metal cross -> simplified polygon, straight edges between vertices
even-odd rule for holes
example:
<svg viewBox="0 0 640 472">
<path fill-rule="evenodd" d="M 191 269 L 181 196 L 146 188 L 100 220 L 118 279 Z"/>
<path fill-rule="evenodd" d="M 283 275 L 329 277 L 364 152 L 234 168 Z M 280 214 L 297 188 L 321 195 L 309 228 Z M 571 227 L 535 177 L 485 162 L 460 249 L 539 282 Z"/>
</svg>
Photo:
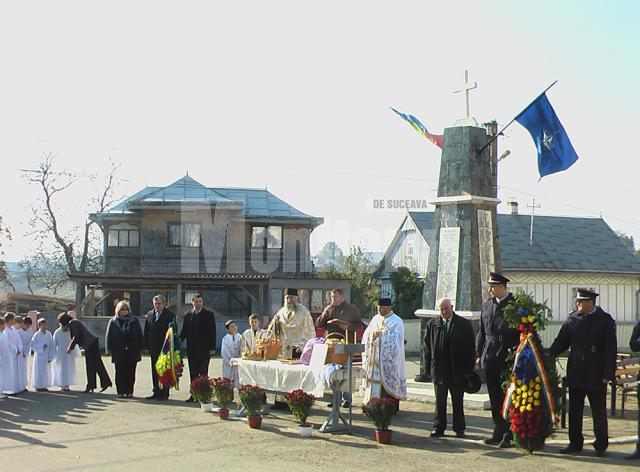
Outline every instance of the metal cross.
<svg viewBox="0 0 640 472">
<path fill-rule="evenodd" d="M 469 82 L 468 74 L 468 70 L 464 70 L 464 83 L 461 89 L 455 91 L 452 93 L 457 93 L 464 92 L 465 96 L 465 117 L 468 118 L 470 117 L 469 104 L 469 94 L 470 90 L 477 88 L 477 82 Z"/>
</svg>

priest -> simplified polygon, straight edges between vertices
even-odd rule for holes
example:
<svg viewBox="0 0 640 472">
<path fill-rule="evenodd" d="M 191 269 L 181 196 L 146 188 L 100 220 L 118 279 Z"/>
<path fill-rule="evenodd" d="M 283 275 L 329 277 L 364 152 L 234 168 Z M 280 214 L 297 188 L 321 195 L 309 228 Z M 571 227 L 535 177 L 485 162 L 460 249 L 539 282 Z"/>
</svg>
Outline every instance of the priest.
<svg viewBox="0 0 640 472">
<path fill-rule="evenodd" d="M 377 305 L 378 314 L 372 318 L 362 337 L 362 342 L 365 346 L 365 351 L 363 355 L 363 367 L 366 373 L 363 384 L 365 405 L 372 398 L 379 398 L 390 397 L 396 400 L 399 405 L 399 400 L 406 399 L 407 395 L 405 370 L 404 333 L 404 326 L 401 318 L 393 312 L 390 298 L 380 298 Z"/>
<path fill-rule="evenodd" d="M 281 347 L 279 358 L 286 359 L 299 358 L 306 343 L 310 339 L 316 337 L 315 329 L 312 317 L 307 307 L 298 302 L 298 290 L 294 288 L 288 288 L 286 293 L 283 307 L 278 311 L 269 325 L 268 329 L 280 335 Z"/>
</svg>

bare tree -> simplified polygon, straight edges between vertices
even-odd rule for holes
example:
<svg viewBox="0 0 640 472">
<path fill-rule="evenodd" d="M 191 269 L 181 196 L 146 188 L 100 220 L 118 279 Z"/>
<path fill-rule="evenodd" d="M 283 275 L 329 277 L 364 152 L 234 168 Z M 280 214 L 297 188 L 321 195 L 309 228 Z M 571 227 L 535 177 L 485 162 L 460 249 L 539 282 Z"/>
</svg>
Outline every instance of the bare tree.
<svg viewBox="0 0 640 472">
<path fill-rule="evenodd" d="M 0 284 L 10 286 L 15 293 L 15 288 L 9 279 L 5 260 L 4 262 L 4 257 L 5 253 L 2 249 L 3 240 L 11 240 L 11 234 L 9 229 L 4 225 L 2 216 L 0 216 Z"/>
<path fill-rule="evenodd" d="M 95 223 L 87 218 L 83 224 L 73 228 L 69 233 L 64 233 L 60 227 L 56 199 L 60 194 L 70 188 L 81 179 L 97 180 L 95 176 L 77 175 L 66 170 L 59 171 L 54 168 L 55 155 L 49 152 L 35 169 L 24 170 L 24 177 L 26 181 L 37 186 L 41 195 L 39 205 L 32 207 L 32 217 L 30 223 L 33 230 L 28 234 L 44 243 L 53 238 L 55 246 L 59 248 L 62 253 L 61 258 L 68 274 L 74 274 L 85 273 L 89 269 L 95 253 L 92 249 L 91 244 L 95 240 L 96 236 L 92 230 Z M 88 199 L 89 212 L 102 212 L 114 204 L 116 200 L 113 196 L 117 172 L 120 167 L 112 162 L 110 170 L 96 194 Z M 77 311 L 81 308 L 85 295 L 85 290 L 82 283 L 76 281 L 75 294 L 75 300 Z"/>
</svg>

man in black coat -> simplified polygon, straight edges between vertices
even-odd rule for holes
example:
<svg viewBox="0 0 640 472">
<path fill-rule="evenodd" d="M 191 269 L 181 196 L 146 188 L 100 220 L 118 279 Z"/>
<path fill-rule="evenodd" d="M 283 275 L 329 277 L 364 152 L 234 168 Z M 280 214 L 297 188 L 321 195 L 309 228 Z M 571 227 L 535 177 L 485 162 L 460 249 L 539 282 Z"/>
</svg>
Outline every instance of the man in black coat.
<svg viewBox="0 0 640 472">
<path fill-rule="evenodd" d="M 447 424 L 446 412 L 447 406 L 447 394 L 451 394 L 453 410 L 453 430 L 458 438 L 464 438 L 465 422 L 463 406 L 464 385 L 467 377 L 473 370 L 475 355 L 473 329 L 470 322 L 454 313 L 451 301 L 445 297 L 436 303 L 442 316 L 428 320 L 423 341 L 424 363 L 427 375 L 433 383 L 436 396 L 436 409 L 431 437 L 442 437 Z"/>
<path fill-rule="evenodd" d="M 153 390 L 152 395 L 145 398 L 163 401 L 169 399 L 169 386 L 162 387 L 159 382 L 155 366 L 162 349 L 167 330 L 171 324 L 175 333 L 178 329 L 177 322 L 173 313 L 166 308 L 166 299 L 161 295 L 156 295 L 153 299 L 153 309 L 147 312 L 145 322 L 144 335 L 145 347 L 150 352 Z"/>
<path fill-rule="evenodd" d="M 596 305 L 597 293 L 586 289 L 578 289 L 577 302 L 579 309 L 570 313 L 553 343 L 549 349 L 549 353 L 556 356 L 570 348 L 566 371 L 569 391 L 569 446 L 561 450 L 562 454 L 582 451 L 584 439 L 582 432 L 583 414 L 585 395 L 589 400 L 593 418 L 595 440 L 593 444 L 598 456 L 603 456 L 608 446 L 608 427 L 606 411 L 606 391 L 608 383 L 615 379 L 617 342 L 615 322 L 611 316 Z"/>
<path fill-rule="evenodd" d="M 182 342 L 186 341 L 186 345 L 189 368 L 190 379 L 192 380 L 200 375 L 208 375 L 208 371 L 210 356 L 215 354 L 216 340 L 216 331 L 215 316 L 213 312 L 208 310 L 203 307 L 203 299 L 201 294 L 198 293 L 193 296 L 192 301 L 193 309 L 186 313 L 184 317 L 182 330 L 180 334 L 180 338 Z M 191 395 L 186 401 L 193 402 Z"/>
<path fill-rule="evenodd" d="M 487 388 L 489 395 L 494 428 L 492 436 L 484 441 L 487 445 L 498 445 L 502 448 L 512 447 L 512 435 L 509 424 L 503 417 L 501 410 L 505 393 L 502 387 L 502 373 L 506 366 L 506 357 L 509 349 L 517 345 L 519 338 L 519 332 L 509 327 L 501 312 L 514 297 L 507 289 L 508 279 L 500 274 L 491 272 L 488 284 L 491 297 L 483 303 L 481 313 L 479 328 L 476 338 L 476 365 L 485 370 Z"/>
</svg>

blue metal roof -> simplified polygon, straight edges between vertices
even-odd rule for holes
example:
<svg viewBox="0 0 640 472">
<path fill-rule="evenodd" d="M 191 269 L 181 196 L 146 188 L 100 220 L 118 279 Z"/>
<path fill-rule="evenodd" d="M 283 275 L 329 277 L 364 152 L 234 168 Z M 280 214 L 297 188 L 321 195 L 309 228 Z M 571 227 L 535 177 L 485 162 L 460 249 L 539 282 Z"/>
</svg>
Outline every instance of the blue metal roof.
<svg viewBox="0 0 640 472">
<path fill-rule="evenodd" d="M 640 273 L 640 258 L 635 256 L 603 219 L 554 216 L 535 216 L 534 221 L 533 244 L 529 246 L 529 240 L 531 217 L 526 215 L 497 214 L 498 233 L 503 270 L 548 270 Z M 435 237 L 434 212 L 410 212 L 409 214 L 423 234 L 428 244 L 433 245 Z"/>
<path fill-rule="evenodd" d="M 236 205 L 242 209 L 240 214 L 247 218 L 312 220 L 316 225 L 322 223 L 322 219 L 304 213 L 280 199 L 265 189 L 237 188 L 210 188 L 204 186 L 188 175 L 165 187 L 147 187 L 104 212 L 103 214 L 110 215 L 121 213 L 130 213 L 136 209 L 183 203 L 188 204 L 211 204 Z"/>
</svg>

